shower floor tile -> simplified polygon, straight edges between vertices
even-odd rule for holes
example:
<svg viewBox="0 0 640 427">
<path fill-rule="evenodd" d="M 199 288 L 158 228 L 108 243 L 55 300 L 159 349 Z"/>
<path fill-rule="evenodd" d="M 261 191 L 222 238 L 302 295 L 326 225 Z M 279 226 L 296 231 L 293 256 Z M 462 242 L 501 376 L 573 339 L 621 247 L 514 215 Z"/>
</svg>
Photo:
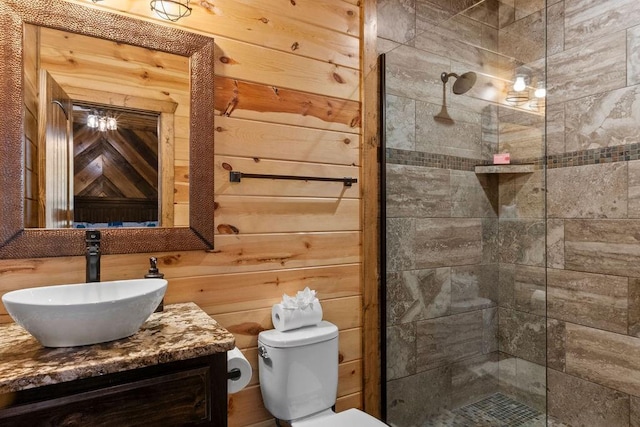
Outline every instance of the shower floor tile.
<svg viewBox="0 0 640 427">
<path fill-rule="evenodd" d="M 446 411 L 426 421 L 422 427 L 539 427 L 544 427 L 546 424 L 546 415 L 528 406 L 500 393 L 495 393 L 487 398 L 460 408 L 450 411 Z"/>
<path fill-rule="evenodd" d="M 452 412 L 465 416 L 471 420 L 495 426 L 519 426 L 537 417 L 542 413 L 500 393 L 496 393 L 482 400 L 455 410 Z"/>
</svg>

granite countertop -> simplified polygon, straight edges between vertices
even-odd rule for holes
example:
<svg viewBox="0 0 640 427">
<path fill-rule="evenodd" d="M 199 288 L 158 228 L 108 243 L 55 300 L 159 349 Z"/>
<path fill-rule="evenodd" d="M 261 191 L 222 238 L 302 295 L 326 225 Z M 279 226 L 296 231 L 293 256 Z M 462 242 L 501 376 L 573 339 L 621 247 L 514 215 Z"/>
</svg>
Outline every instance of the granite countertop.
<svg viewBox="0 0 640 427">
<path fill-rule="evenodd" d="M 127 338 L 109 342 L 87 346 L 59 348 L 45 348 L 18 324 L 0 325 L 0 394 L 68 381 L 118 372 L 170 362 L 189 359 L 227 351 L 233 349 L 235 344 L 234 336 L 212 319 L 194 303 L 166 305 L 163 312 L 152 314 L 137 333 Z"/>
</svg>

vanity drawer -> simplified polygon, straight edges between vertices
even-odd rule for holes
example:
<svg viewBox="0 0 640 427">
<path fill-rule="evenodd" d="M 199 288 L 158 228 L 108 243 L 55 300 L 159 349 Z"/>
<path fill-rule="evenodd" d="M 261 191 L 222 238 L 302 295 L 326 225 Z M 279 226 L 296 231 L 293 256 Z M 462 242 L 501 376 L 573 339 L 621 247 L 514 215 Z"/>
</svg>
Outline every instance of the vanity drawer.
<svg viewBox="0 0 640 427">
<path fill-rule="evenodd" d="M 211 394 L 208 368 L 201 368 L 105 388 L 29 404 L 19 406 L 0 413 L 0 425 L 46 426 L 95 426 L 160 425 L 164 426 L 206 423 L 210 421 L 211 412 L 209 403 Z"/>
<path fill-rule="evenodd" d="M 206 357 L 133 370 L 27 390 L 16 393 L 13 404 L 0 410 L 0 426 L 133 426 L 164 426 L 201 425 L 226 427 L 226 352 Z"/>
</svg>

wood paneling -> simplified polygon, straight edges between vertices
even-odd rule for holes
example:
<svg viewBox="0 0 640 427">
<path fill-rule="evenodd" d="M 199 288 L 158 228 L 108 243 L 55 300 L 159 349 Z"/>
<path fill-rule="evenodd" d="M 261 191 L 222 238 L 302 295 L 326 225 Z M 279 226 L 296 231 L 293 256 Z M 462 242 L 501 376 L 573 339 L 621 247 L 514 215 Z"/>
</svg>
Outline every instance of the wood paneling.
<svg viewBox="0 0 640 427">
<path fill-rule="evenodd" d="M 214 37 L 218 51 L 215 109 L 216 177 L 215 251 L 200 251 L 102 256 L 103 280 L 137 278 L 145 274 L 150 254 L 159 257 L 159 267 L 169 281 L 166 303 L 193 300 L 236 336 L 236 344 L 255 366 L 257 335 L 261 330 L 272 328 L 271 307 L 285 292 L 291 294 L 307 285 L 318 290 L 326 319 L 336 324 L 340 331 L 340 367 L 338 411 L 358 406 L 376 414 L 379 406 L 376 321 L 377 303 L 376 209 L 378 185 L 376 176 L 377 152 L 376 128 L 368 128 L 375 102 L 361 109 L 365 83 L 370 91 L 376 77 L 367 67 L 365 82 L 362 71 L 371 61 L 371 44 L 365 59 L 361 59 L 363 31 L 371 32 L 371 24 L 361 22 L 363 6 L 356 0 L 343 0 L 282 2 L 239 0 L 194 3 L 193 15 L 174 24 L 153 17 L 147 3 L 133 0 L 112 0 L 95 4 L 84 0 L 67 0 L 90 7 L 109 10 L 166 25 L 174 25 Z M 84 257 L 65 257 L 48 259 L 0 260 L 0 293 L 25 287 L 84 281 Z M 155 95 L 148 98 L 178 102 L 174 124 L 175 224 L 188 222 L 188 167 L 188 114 L 181 109 L 187 95 L 178 95 L 171 85 L 167 95 L 152 84 Z M 272 425 L 273 420 L 263 406 L 256 375 L 249 387 L 229 398 L 229 426 Z M 249 173 L 276 173 L 327 176 L 352 176 L 359 179 L 358 184 L 346 189 L 341 183 L 325 183 L 246 180 L 232 186 L 228 181 L 229 168 Z M 50 62 L 54 72 L 65 62 L 77 61 L 82 75 L 85 64 L 100 62 L 83 55 L 59 51 Z M 135 72 L 123 72 L 115 82 L 105 84 L 101 90 L 114 92 L 113 102 L 123 102 L 128 98 L 115 88 L 141 76 Z M 81 94 L 92 90 L 91 84 L 79 84 L 73 74 L 57 71 L 71 93 Z M 0 322 L 9 320 L 0 306 Z M 361 132 L 369 130 L 364 144 Z"/>
<path fill-rule="evenodd" d="M 354 134 L 343 132 L 337 132 L 301 127 L 292 128 L 291 126 L 253 121 L 241 120 L 223 116 L 216 117 L 215 142 L 217 155 L 238 156 L 254 159 L 265 159 L 284 160 L 305 162 L 311 159 L 318 163 L 324 163 L 356 166 L 360 164 L 360 149 L 359 138 Z"/>
<path fill-rule="evenodd" d="M 250 119 L 330 130 L 358 132 L 361 124 L 360 107 L 358 102 L 309 93 L 222 77 L 217 77 L 215 83 L 216 89 L 215 106 L 217 114 L 229 117 Z"/>
<path fill-rule="evenodd" d="M 216 198 L 218 205 L 215 214 L 218 233 L 226 234 L 233 233 L 250 234 L 254 233 L 311 231 L 348 231 L 360 229 L 359 216 L 359 200 L 340 198 L 305 198 L 241 196 L 231 196 L 221 195 Z M 325 185 L 342 186 L 342 183 L 325 183 Z M 250 185 L 248 180 L 246 185 Z"/>
<path fill-rule="evenodd" d="M 364 372 L 364 409 L 373 416 L 381 417 L 384 403 L 381 388 L 381 380 L 382 370 L 387 368 L 381 364 L 381 334 L 380 289 L 382 285 L 380 266 L 380 236 L 381 232 L 380 215 L 380 180 L 379 165 L 384 154 L 381 149 L 380 138 L 379 114 L 380 106 L 378 56 L 376 48 L 377 30 L 377 0 L 364 0 L 361 24 L 362 54 L 361 93 L 364 126 L 363 131 L 362 164 L 362 213 L 363 223 L 367 225 L 363 230 L 362 288 L 364 304 L 363 356 Z"/>
</svg>

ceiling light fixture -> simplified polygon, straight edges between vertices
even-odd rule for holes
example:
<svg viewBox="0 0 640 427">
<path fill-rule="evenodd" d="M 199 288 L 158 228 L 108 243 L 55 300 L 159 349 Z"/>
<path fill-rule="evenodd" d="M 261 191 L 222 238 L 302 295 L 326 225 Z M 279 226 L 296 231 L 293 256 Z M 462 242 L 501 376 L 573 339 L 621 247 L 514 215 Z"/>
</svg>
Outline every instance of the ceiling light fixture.
<svg viewBox="0 0 640 427">
<path fill-rule="evenodd" d="M 189 16 L 192 10 L 189 6 L 189 0 L 184 0 L 180 1 L 176 0 L 151 0 L 150 3 L 151 10 L 155 12 L 160 18 L 174 22 L 178 21 L 180 18 Z"/>
</svg>

